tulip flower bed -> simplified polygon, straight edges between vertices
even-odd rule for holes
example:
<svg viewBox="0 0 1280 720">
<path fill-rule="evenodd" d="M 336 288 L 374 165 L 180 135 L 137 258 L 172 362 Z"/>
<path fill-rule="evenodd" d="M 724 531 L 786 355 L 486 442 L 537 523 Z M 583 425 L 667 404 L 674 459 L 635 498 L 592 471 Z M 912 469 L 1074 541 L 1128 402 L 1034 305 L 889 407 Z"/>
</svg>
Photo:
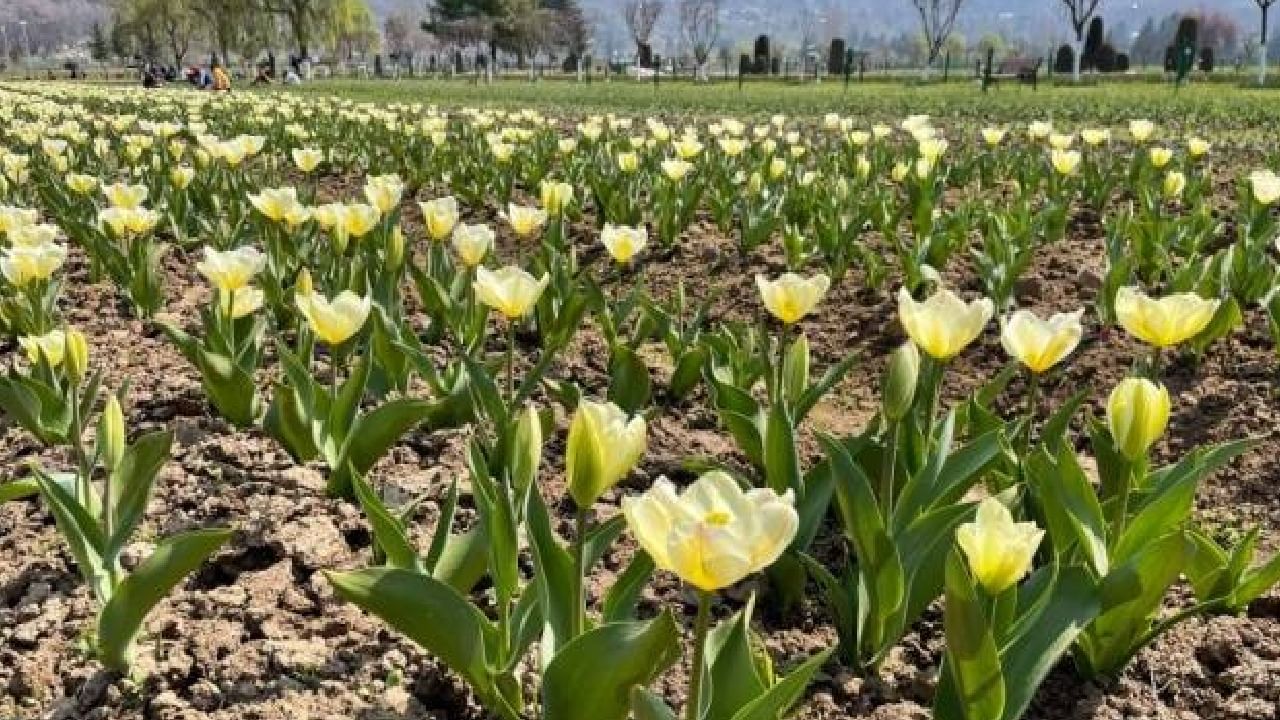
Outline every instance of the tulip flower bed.
<svg viewBox="0 0 1280 720">
<path fill-rule="evenodd" d="M 0 85 L 0 475 L 0 717 L 670 719 L 1272 717 L 1280 694 L 1280 438 L 1275 434 L 1280 300 L 1276 244 L 1280 180 L 1262 162 L 1273 152 L 1215 131 L 1178 133 L 1148 120 L 1052 125 L 1033 113 L 998 124 L 953 118 L 776 117 L 703 121 L 354 103 L 336 98 L 111 91 L 82 86 Z"/>
</svg>

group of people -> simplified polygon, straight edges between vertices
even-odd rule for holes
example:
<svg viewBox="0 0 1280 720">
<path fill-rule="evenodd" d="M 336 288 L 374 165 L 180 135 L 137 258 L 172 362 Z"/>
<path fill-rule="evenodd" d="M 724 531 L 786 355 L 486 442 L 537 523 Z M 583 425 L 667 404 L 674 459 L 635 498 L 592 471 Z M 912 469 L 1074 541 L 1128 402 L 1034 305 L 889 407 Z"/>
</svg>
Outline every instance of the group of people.
<svg viewBox="0 0 1280 720">
<path fill-rule="evenodd" d="M 182 73 L 182 77 L 192 86 L 202 90 L 219 91 L 231 91 L 231 79 L 229 73 L 214 59 L 207 68 L 195 65 L 187 67 Z M 164 86 L 168 82 L 177 82 L 180 71 L 174 66 L 165 66 L 149 62 L 141 71 L 143 87 L 156 88 Z"/>
<path fill-rule="evenodd" d="M 182 77 L 192 86 L 202 90 L 217 91 L 231 91 L 231 76 L 214 55 L 207 66 L 193 65 L 182 71 Z M 141 72 L 143 86 L 148 88 L 161 87 L 167 82 L 176 82 L 179 78 L 179 69 L 174 66 L 165 66 L 155 63 L 147 63 Z M 282 82 L 287 85 L 295 85 L 300 84 L 308 69 L 309 59 L 291 55 Z M 269 85 L 277 80 L 277 65 L 274 53 L 268 53 L 266 60 L 258 63 L 253 85 Z"/>
</svg>

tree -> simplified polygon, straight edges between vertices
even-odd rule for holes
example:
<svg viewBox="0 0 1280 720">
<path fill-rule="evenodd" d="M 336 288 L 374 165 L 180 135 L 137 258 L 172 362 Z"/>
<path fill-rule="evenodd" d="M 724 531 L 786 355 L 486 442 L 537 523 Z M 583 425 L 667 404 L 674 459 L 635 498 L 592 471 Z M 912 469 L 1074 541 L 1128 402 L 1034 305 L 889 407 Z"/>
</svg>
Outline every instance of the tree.
<svg viewBox="0 0 1280 720">
<path fill-rule="evenodd" d="M 491 79 L 497 51 L 496 40 L 500 23 L 505 12 L 500 0 L 434 0 L 427 19 L 422 26 L 424 30 L 448 42 L 464 45 L 487 43 L 489 60 L 485 66 L 486 78 Z M 455 51 L 453 67 L 458 68 L 460 55 Z"/>
<path fill-rule="evenodd" d="M 191 4 L 191 10 L 203 26 L 206 36 L 217 53 L 224 62 L 228 62 L 233 47 L 243 46 L 247 38 L 246 28 L 262 26 L 263 11 L 254 4 L 254 0 L 199 0 Z"/>
<path fill-rule="evenodd" d="M 384 20 L 383 35 L 387 51 L 398 57 L 407 51 L 409 43 L 409 37 L 412 30 L 412 21 L 405 15 L 401 13 L 392 13 Z"/>
<path fill-rule="evenodd" d="M 1090 21 L 1083 50 L 1082 69 L 1097 70 L 1098 54 L 1104 43 L 1105 32 L 1103 19 L 1096 16 Z"/>
<path fill-rule="evenodd" d="M 1078 83 L 1081 78 L 1081 68 L 1084 52 L 1086 37 L 1086 29 L 1096 14 L 1103 0 L 1056 0 L 1062 3 L 1066 14 L 1074 32 L 1074 40 L 1073 51 L 1074 55 L 1072 73 L 1074 82 Z"/>
<path fill-rule="evenodd" d="M 321 30 L 331 22 L 337 9 L 338 0 L 263 0 L 262 8 L 268 12 L 279 16 L 287 22 L 295 44 L 300 55 L 305 58 L 310 56 L 314 40 Z"/>
<path fill-rule="evenodd" d="M 110 55 L 110 47 L 106 35 L 103 30 L 100 23 L 95 22 L 92 27 L 92 36 L 90 44 L 90 50 L 92 59 L 101 63 L 106 61 Z"/>
<path fill-rule="evenodd" d="M 679 11 L 680 26 L 684 36 L 689 45 L 695 61 L 697 70 L 697 80 L 702 81 L 709 81 L 709 74 L 707 64 L 719 34 L 720 22 L 720 0 L 681 0 Z"/>
<path fill-rule="evenodd" d="M 910 0 L 920 16 L 922 34 L 925 45 L 925 62 L 923 73 L 927 79 L 954 28 L 957 16 L 965 0 Z"/>
<path fill-rule="evenodd" d="M 626 0 L 623 5 L 623 16 L 626 26 L 632 37 L 637 49 L 637 62 L 642 67 L 648 67 L 652 65 L 652 49 L 650 43 L 650 38 L 663 9 L 663 0 Z"/>
<path fill-rule="evenodd" d="M 579 82 L 583 79 L 585 68 L 584 59 L 589 49 L 592 35 L 591 25 L 577 0 L 550 0 L 546 5 L 555 12 L 554 22 L 556 41 L 566 48 L 576 70 Z"/>
<path fill-rule="evenodd" d="M 339 55 L 349 59 L 353 58 L 357 52 L 364 55 L 377 48 L 379 37 L 373 15 L 365 0 L 338 0 L 332 12 L 326 18 L 323 27 L 327 38 Z"/>
<path fill-rule="evenodd" d="M 1259 61 L 1259 85 L 1265 85 L 1268 66 L 1268 17 L 1270 8 L 1274 5 L 1277 0 L 1254 0 L 1261 11 Z"/>
</svg>

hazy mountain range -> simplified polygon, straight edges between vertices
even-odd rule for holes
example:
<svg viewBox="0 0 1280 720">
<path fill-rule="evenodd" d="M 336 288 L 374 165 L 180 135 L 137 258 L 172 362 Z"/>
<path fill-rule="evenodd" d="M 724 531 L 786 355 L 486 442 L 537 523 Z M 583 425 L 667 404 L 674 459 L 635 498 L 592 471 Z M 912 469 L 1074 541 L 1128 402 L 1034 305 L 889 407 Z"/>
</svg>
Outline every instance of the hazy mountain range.
<svg viewBox="0 0 1280 720">
<path fill-rule="evenodd" d="M 917 16 L 909 0 L 722 0 L 722 44 L 734 45 L 766 32 L 778 42 L 794 45 L 803 34 L 854 39 L 891 36 L 916 28 Z M 967 0 L 958 23 L 958 30 L 973 41 L 989 31 L 1037 44 L 1063 40 L 1068 28 L 1061 11 L 1061 0 Z M 106 19 L 105 0 L 0 0 L 0 26 L 6 29 L 8 43 L 20 42 L 19 22 L 25 20 L 32 43 L 39 46 L 45 38 L 55 44 L 85 37 L 93 22 Z M 1258 12 L 1254 0 L 1103 0 L 1102 13 L 1109 27 L 1125 35 L 1140 28 L 1148 18 L 1160 18 L 1175 12 L 1203 10 L 1230 14 L 1240 26 L 1244 38 L 1257 32 Z M 619 10 L 625 0 L 580 0 L 595 29 L 598 46 L 606 51 L 630 46 Z M 427 0 L 368 0 L 380 19 L 396 12 L 418 18 L 426 15 Z M 666 0 L 668 8 L 655 33 L 655 45 L 678 44 L 674 8 L 680 0 Z"/>
</svg>

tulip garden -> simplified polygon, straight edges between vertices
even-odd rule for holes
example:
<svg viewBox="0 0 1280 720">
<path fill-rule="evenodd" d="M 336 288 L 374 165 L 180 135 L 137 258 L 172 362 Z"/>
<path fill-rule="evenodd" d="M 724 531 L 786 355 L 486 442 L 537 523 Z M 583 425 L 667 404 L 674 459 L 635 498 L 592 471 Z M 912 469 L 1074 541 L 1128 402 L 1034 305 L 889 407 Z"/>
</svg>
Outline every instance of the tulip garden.
<svg viewBox="0 0 1280 720">
<path fill-rule="evenodd" d="M 355 101 L 331 94 L 205 94 L 52 84 L 0 86 L 0 718 L 399 718 L 593 720 L 775 720 L 782 718 L 1272 718 L 1280 701 L 1280 438 L 1275 434 L 1280 372 L 1280 180 L 1266 133 L 1160 117 L 1057 122 L 1027 106 L 1021 114 L 645 115 Z"/>
</svg>

